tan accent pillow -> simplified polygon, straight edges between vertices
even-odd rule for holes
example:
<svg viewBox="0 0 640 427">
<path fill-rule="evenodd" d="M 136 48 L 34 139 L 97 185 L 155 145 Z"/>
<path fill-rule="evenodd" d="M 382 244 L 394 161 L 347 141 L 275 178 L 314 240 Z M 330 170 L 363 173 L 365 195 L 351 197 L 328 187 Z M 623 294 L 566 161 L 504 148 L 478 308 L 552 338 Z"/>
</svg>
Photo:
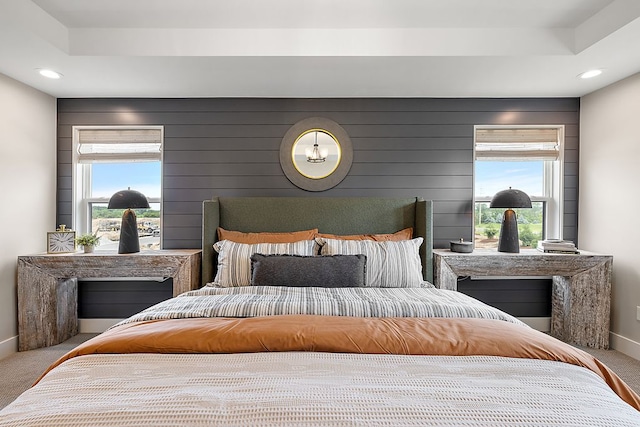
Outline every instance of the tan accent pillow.
<svg viewBox="0 0 640 427">
<path fill-rule="evenodd" d="M 394 241 L 411 240 L 413 237 L 413 228 L 410 227 L 399 231 L 395 233 L 391 234 L 374 234 L 352 235 L 335 235 L 331 234 L 319 233 L 315 236 L 321 238 L 343 240 L 362 240 L 385 241 Z"/>
<path fill-rule="evenodd" d="M 277 232 L 243 232 L 226 230 L 218 226 L 217 230 L 218 236 L 218 241 L 227 240 L 238 243 L 250 244 L 267 243 L 292 243 L 305 240 L 312 240 L 317 236 L 318 229 L 313 229 L 300 231 L 276 233 Z"/>
</svg>

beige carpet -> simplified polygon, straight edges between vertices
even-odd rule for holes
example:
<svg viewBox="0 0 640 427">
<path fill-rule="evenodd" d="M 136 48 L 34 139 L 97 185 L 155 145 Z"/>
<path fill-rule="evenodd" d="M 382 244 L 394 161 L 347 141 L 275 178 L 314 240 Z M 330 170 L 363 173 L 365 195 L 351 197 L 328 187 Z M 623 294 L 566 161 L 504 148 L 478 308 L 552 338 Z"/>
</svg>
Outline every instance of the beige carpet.
<svg viewBox="0 0 640 427">
<path fill-rule="evenodd" d="M 58 345 L 39 349 L 16 353 L 0 360 L 0 377 L 2 380 L 2 386 L 0 390 L 0 408 L 4 407 L 13 401 L 20 394 L 30 387 L 40 376 L 48 366 L 54 362 L 60 357 L 81 343 L 96 335 L 97 334 L 79 334 L 64 342 Z"/>
<path fill-rule="evenodd" d="M 80 334 L 59 345 L 30 351 L 16 353 L 0 361 L 0 377 L 2 381 L 2 386 L 0 390 L 0 408 L 4 407 L 13 401 L 17 396 L 30 387 L 49 365 L 74 347 L 95 335 L 96 334 Z M 612 369 L 631 387 L 640 395 L 640 361 L 613 350 L 598 350 L 581 348 L 599 359 Z"/>
<path fill-rule="evenodd" d="M 640 361 L 614 350 L 601 350 L 579 347 L 581 349 L 597 358 L 604 363 L 626 382 L 636 393 L 640 394 Z"/>
</svg>

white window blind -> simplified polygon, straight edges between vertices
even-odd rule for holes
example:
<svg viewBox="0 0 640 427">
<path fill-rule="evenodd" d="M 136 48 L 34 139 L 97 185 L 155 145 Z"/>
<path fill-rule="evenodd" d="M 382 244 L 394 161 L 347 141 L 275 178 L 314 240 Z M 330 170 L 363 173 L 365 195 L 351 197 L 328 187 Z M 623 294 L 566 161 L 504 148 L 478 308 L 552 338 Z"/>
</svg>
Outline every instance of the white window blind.
<svg viewBox="0 0 640 427">
<path fill-rule="evenodd" d="M 160 128 L 140 129 L 101 129 L 78 129 L 78 163 L 112 162 L 132 162 L 155 161 L 161 160 L 162 133 Z"/>
<path fill-rule="evenodd" d="M 560 130 L 556 127 L 541 127 L 483 128 L 477 127 L 475 131 L 475 160 L 558 160 L 560 152 Z"/>
</svg>

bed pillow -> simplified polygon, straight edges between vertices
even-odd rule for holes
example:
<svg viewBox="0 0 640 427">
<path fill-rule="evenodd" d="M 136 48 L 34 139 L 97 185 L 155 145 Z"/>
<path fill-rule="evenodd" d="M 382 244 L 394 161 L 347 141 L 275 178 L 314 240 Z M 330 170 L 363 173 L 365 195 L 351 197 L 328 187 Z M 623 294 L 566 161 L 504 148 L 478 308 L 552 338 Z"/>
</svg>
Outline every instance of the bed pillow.
<svg viewBox="0 0 640 427">
<path fill-rule="evenodd" d="M 367 272 L 366 287 L 387 287 L 398 288 L 421 287 L 423 282 L 421 259 L 419 253 L 419 248 L 423 241 L 422 236 L 411 240 L 396 241 L 343 240 L 320 238 L 315 239 L 321 246 L 321 255 L 341 255 L 364 254 L 367 258 Z"/>
<path fill-rule="evenodd" d="M 389 234 L 372 234 L 350 235 L 338 235 L 323 233 L 317 233 L 316 237 L 331 239 L 350 240 L 362 240 L 385 241 L 395 241 L 408 240 L 412 239 L 413 235 L 413 228 L 406 228 L 395 233 Z"/>
<path fill-rule="evenodd" d="M 251 262 L 250 258 L 254 253 L 273 254 L 312 255 L 316 244 L 315 240 L 308 240 L 290 243 L 268 243 L 246 244 L 223 240 L 215 243 L 213 247 L 218 253 L 218 262 L 216 275 L 213 283 L 215 286 L 228 287 L 249 286 L 251 281 Z"/>
<path fill-rule="evenodd" d="M 264 243 L 291 243 L 306 240 L 313 240 L 319 229 L 314 229 L 289 232 L 243 232 L 223 229 L 222 227 L 218 227 L 217 230 L 218 236 L 218 240 L 228 240 L 239 243 L 251 244 Z"/>
<path fill-rule="evenodd" d="M 267 255 L 255 253 L 251 257 L 251 286 L 258 286 L 318 287 L 334 288 L 345 287 L 364 287 L 366 283 L 366 256 L 362 254 L 350 255 L 309 256 L 287 255 Z"/>
</svg>

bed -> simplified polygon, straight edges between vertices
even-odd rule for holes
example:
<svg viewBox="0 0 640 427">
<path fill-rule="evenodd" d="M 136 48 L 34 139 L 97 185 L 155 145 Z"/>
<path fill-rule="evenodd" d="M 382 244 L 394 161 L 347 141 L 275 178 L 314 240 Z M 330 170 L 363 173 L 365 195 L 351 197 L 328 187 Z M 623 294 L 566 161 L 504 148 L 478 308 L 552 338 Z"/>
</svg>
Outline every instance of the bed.
<svg viewBox="0 0 640 427">
<path fill-rule="evenodd" d="M 203 286 L 146 309 L 74 349 L 53 365 L 33 387 L 0 412 L 0 426 L 129 426 L 278 425 L 373 426 L 640 426 L 640 399 L 614 372 L 587 353 L 534 330 L 509 315 L 458 292 L 435 289 L 431 284 L 432 202 L 418 199 L 344 198 L 222 198 L 203 202 Z"/>
</svg>

